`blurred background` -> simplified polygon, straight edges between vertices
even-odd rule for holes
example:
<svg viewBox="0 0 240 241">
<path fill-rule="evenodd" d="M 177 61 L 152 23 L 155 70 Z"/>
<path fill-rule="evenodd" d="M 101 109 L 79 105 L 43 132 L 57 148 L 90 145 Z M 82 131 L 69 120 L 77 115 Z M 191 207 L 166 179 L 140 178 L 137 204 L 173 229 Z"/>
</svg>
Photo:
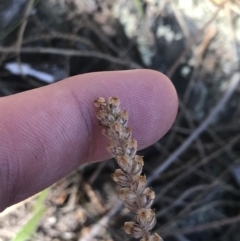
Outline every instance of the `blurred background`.
<svg viewBox="0 0 240 241">
<path fill-rule="evenodd" d="M 154 205 L 158 222 L 154 229 L 167 241 L 240 241 L 240 160 L 239 156 L 240 124 L 239 87 L 237 83 L 240 77 L 240 0 L 73 0 L 0 0 L 0 96 L 5 96 L 51 84 L 69 76 L 91 72 L 100 71 L 148 68 L 163 72 L 171 79 L 177 90 L 179 98 L 179 112 L 174 125 L 167 135 L 152 146 L 140 152 L 146 159 L 144 169 L 156 194 Z M 0 213 L 0 241 L 12 240 L 77 241 L 105 240 L 112 241 L 133 240 L 120 228 L 125 221 L 133 220 L 132 214 L 119 203 L 115 184 L 110 175 L 117 166 L 113 159 L 106 162 L 84 165 L 48 189 Z"/>
</svg>

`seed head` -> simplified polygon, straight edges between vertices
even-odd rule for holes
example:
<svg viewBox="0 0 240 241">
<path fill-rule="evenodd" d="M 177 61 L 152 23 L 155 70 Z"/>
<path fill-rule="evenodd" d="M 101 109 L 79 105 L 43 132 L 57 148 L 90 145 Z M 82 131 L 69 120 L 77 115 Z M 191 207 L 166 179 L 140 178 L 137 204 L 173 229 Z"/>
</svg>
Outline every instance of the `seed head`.
<svg viewBox="0 0 240 241">
<path fill-rule="evenodd" d="M 141 174 L 144 163 L 142 156 L 136 155 L 137 149 L 137 141 L 132 136 L 131 130 L 127 125 L 129 117 L 127 110 L 121 110 L 120 105 L 120 100 L 116 97 L 109 97 L 107 102 L 102 96 L 95 101 L 95 106 L 99 109 L 97 117 L 103 127 L 103 133 L 110 141 L 106 148 L 113 155 L 121 169 L 116 169 L 112 176 L 114 181 L 121 187 L 119 191 L 119 196 L 124 202 L 125 207 L 129 209 L 132 212 L 136 214 L 136 222 L 125 222 L 123 228 L 125 232 L 136 238 L 141 238 L 141 241 L 163 241 L 158 234 L 150 235 L 149 231 L 153 228 L 156 222 L 155 213 L 151 208 L 151 206 L 155 198 L 155 194 L 153 190 L 146 186 L 146 176 Z"/>
</svg>

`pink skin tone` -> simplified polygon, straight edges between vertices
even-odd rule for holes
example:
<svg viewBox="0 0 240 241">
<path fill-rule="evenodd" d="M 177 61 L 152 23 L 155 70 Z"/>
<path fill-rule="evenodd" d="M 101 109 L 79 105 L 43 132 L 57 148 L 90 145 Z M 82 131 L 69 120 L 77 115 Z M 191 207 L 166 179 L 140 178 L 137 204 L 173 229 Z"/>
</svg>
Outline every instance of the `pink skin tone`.
<svg viewBox="0 0 240 241">
<path fill-rule="evenodd" d="M 131 70 L 93 73 L 75 76 L 51 85 L 0 99 L 0 212 L 8 206 L 25 199 L 51 185 L 84 163 L 103 160 L 110 157 L 106 150 L 107 139 L 101 133 L 101 129 L 96 118 L 96 109 L 93 104 L 94 100 L 99 97 L 116 96 L 120 98 L 122 107 L 127 109 L 130 117 L 129 124 L 133 132 L 133 136 L 138 142 L 138 149 L 142 149 L 152 144 L 158 140 L 170 129 L 176 116 L 178 103 L 176 92 L 169 79 L 161 73 L 150 70 Z"/>
</svg>

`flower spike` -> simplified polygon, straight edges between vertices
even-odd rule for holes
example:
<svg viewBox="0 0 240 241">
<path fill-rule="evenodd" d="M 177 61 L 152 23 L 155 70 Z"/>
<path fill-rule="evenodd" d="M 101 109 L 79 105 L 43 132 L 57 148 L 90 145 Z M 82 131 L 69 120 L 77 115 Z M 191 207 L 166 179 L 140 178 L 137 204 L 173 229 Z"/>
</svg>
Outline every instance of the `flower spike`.
<svg viewBox="0 0 240 241">
<path fill-rule="evenodd" d="M 155 213 L 151 206 L 155 198 L 155 194 L 153 190 L 146 186 L 146 176 L 141 174 L 144 163 L 142 156 L 136 155 L 137 149 L 137 142 L 132 136 L 131 130 L 127 125 L 129 117 L 127 110 L 121 110 L 120 105 L 120 100 L 116 97 L 109 97 L 107 101 L 104 97 L 99 97 L 94 103 L 98 110 L 97 117 L 103 127 L 103 133 L 110 141 L 107 147 L 107 149 L 113 156 L 116 160 L 120 168 L 121 169 L 116 169 L 112 176 L 114 181 L 121 187 L 119 191 L 119 196 L 124 202 L 125 206 L 136 215 L 136 222 L 125 222 L 123 226 L 125 232 L 135 238 L 142 239 L 139 241 L 163 241 L 161 237 L 156 233 L 152 235 L 148 232 L 156 225 L 156 220 Z"/>
</svg>

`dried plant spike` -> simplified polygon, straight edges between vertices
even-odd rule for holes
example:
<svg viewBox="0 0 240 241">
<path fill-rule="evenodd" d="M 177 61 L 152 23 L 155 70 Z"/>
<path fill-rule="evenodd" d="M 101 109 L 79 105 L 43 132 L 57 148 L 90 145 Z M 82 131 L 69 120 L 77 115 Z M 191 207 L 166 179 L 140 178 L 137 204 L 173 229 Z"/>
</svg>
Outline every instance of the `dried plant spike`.
<svg viewBox="0 0 240 241">
<path fill-rule="evenodd" d="M 141 174 L 144 163 L 142 156 L 136 155 L 137 149 L 137 141 L 132 136 L 131 130 L 127 125 L 129 116 L 127 111 L 120 108 L 120 100 L 116 97 L 109 97 L 107 101 L 104 97 L 100 97 L 93 103 L 98 109 L 97 117 L 100 122 L 100 124 L 103 128 L 103 133 L 110 141 L 108 144 L 107 149 L 113 156 L 116 160 L 120 168 L 115 170 L 115 171 L 112 175 L 113 180 L 121 187 L 119 190 L 119 196 L 124 202 L 125 206 L 136 215 L 136 222 L 129 221 L 124 223 L 123 228 L 125 232 L 135 238 L 142 240 L 139 241 L 163 241 L 163 239 L 156 233 L 152 235 L 148 232 L 153 228 L 156 223 L 155 213 L 151 206 L 155 198 L 155 194 L 153 190 L 146 186 L 146 176 Z"/>
</svg>

